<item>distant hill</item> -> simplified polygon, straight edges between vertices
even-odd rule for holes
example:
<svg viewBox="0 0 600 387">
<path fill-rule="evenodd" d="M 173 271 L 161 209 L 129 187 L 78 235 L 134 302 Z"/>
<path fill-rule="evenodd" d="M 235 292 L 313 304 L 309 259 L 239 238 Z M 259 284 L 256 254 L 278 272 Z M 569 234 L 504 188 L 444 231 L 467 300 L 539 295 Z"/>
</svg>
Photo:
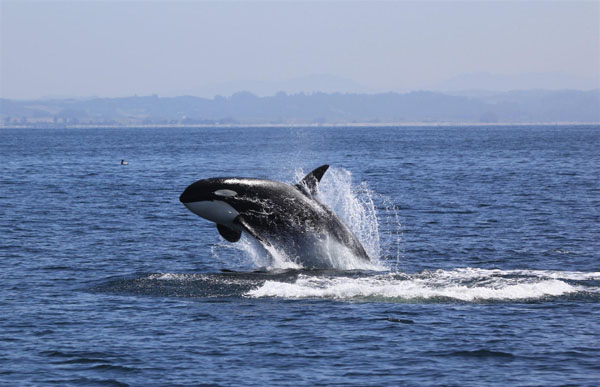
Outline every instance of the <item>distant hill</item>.
<svg viewBox="0 0 600 387">
<path fill-rule="evenodd" d="M 191 95 L 211 98 L 216 95 L 231 95 L 241 90 L 247 90 L 258 96 L 270 96 L 275 94 L 280 91 L 284 91 L 289 94 L 321 92 L 328 93 L 358 93 L 366 91 L 364 87 L 350 79 L 328 74 L 314 74 L 307 76 L 279 81 L 268 81 L 242 80 L 226 82 L 218 82 L 199 85 L 182 90 L 175 93 L 171 93 L 167 96 L 187 95 Z"/>
<path fill-rule="evenodd" d="M 484 72 L 477 73 L 472 73 L 462 74 L 444 81 L 429 86 L 427 89 L 441 92 L 447 92 L 485 90 L 499 92 L 504 92 L 514 90 L 533 90 L 537 89 L 556 90 L 563 90 L 567 89 L 578 90 L 589 90 L 598 88 L 600 84 L 599 78 L 585 78 L 563 73 L 533 73 L 507 74 L 496 74 Z"/>
<path fill-rule="evenodd" d="M 600 122 L 600 90 L 585 91 L 567 90 L 533 90 L 496 93 L 484 92 L 468 95 L 448 94 L 424 91 L 407 93 L 353 94 L 330 93 L 288 94 L 282 92 L 266 97 L 260 97 L 248 92 L 239 92 L 227 97 L 218 96 L 210 99 L 190 96 L 168 97 L 149 96 L 120 98 L 56 99 L 25 101 L 0 99 L 0 122 L 7 126 L 35 126 L 83 124 L 94 125 L 140 125 L 147 124 L 162 125 L 179 124 L 188 125 L 209 124 L 288 124 L 365 123 L 439 122 L 496 123 Z"/>
</svg>

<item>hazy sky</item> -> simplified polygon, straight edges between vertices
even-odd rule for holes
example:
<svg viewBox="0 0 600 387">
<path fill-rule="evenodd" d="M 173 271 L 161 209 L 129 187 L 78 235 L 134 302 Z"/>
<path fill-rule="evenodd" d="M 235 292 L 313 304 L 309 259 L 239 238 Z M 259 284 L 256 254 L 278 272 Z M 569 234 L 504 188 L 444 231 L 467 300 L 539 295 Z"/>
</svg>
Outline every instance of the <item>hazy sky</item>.
<svg viewBox="0 0 600 387">
<path fill-rule="evenodd" d="M 485 72 L 505 74 L 558 72 L 597 80 L 600 76 L 600 2 L 489 2 L 232 2 L 118 1 L 40 2 L 1 0 L 1 96 L 9 98 L 33 98 L 51 95 L 76 96 L 120 96 L 176 93 L 181 90 L 191 90 L 206 84 L 244 80 L 278 81 L 315 74 L 330 74 L 351 79 L 372 91 L 406 90 L 424 87 L 464 73 Z"/>
</svg>

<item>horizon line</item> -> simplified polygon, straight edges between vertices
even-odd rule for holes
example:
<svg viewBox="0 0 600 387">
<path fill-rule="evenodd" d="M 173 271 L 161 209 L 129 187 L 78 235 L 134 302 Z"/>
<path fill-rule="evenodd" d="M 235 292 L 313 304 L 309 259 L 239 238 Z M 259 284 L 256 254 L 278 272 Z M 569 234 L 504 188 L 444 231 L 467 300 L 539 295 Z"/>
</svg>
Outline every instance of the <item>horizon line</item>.
<svg viewBox="0 0 600 387">
<path fill-rule="evenodd" d="M 309 91 L 287 92 L 282 90 L 269 95 L 260 95 L 248 90 L 240 90 L 229 95 L 216 94 L 211 97 L 207 97 L 189 94 L 185 94 L 169 96 L 161 95 L 157 93 L 147 94 L 137 94 L 122 96 L 99 96 L 95 95 L 85 96 L 45 96 L 29 98 L 17 98 L 0 96 L 0 100 L 6 100 L 23 102 L 34 101 L 57 101 L 106 99 L 147 98 L 151 97 L 169 99 L 186 97 L 197 98 L 212 100 L 220 98 L 231 98 L 236 95 L 241 94 L 250 94 L 255 97 L 260 98 L 269 98 L 276 97 L 280 94 L 287 96 L 300 96 L 298 95 L 310 96 L 318 94 L 333 95 L 371 95 L 394 94 L 431 93 L 451 95 L 451 94 L 472 93 L 481 93 L 502 94 L 518 92 L 553 92 L 568 91 L 589 92 L 600 91 L 600 87 L 587 89 L 567 88 L 539 88 L 500 90 L 484 89 L 443 90 L 425 89 L 415 89 L 407 91 L 399 91 L 363 92 L 314 91 Z"/>
<path fill-rule="evenodd" d="M 235 129 L 250 128 L 320 128 L 324 129 L 331 128 L 361 128 L 370 127 L 383 128 L 406 127 L 420 127 L 424 128 L 431 127 L 491 127 L 514 126 L 532 127 L 547 126 L 596 126 L 600 125 L 600 121 L 592 122 L 563 121 L 541 122 L 501 122 L 493 123 L 471 122 L 454 122 L 450 121 L 430 122 L 417 121 L 415 122 L 396 122 L 374 123 L 365 122 L 361 123 L 353 122 L 327 123 L 323 124 L 313 123 L 293 123 L 285 124 L 281 123 L 273 124 L 268 123 L 228 124 L 140 124 L 102 125 L 77 124 L 55 125 L 37 125 L 33 124 L 19 125 L 0 125 L 0 130 L 17 129 L 38 129 L 42 130 L 63 129 L 117 129 L 121 128 L 128 129 L 145 129 L 212 128 L 231 128 Z"/>
</svg>

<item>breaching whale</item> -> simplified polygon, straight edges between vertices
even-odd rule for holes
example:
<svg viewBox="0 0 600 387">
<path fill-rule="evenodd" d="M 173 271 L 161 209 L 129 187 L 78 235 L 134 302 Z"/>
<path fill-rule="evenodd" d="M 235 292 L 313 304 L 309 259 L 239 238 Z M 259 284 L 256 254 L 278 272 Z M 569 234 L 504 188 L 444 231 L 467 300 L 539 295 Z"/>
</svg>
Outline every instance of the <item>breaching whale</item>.
<svg viewBox="0 0 600 387">
<path fill-rule="evenodd" d="M 359 240 L 334 212 L 316 199 L 318 184 L 329 166 L 324 164 L 307 175 L 298 183 L 294 185 L 265 179 L 230 177 L 209 178 L 197 181 L 186 188 L 179 200 L 192 212 L 216 224 L 219 234 L 230 243 L 239 241 L 243 232 L 254 238 L 266 247 L 272 247 L 283 252 L 290 258 L 306 267 L 319 268 L 330 267 L 326 261 L 314 256 L 323 253 L 323 246 L 341 246 L 344 253 L 349 253 L 363 261 L 371 261 Z"/>
</svg>

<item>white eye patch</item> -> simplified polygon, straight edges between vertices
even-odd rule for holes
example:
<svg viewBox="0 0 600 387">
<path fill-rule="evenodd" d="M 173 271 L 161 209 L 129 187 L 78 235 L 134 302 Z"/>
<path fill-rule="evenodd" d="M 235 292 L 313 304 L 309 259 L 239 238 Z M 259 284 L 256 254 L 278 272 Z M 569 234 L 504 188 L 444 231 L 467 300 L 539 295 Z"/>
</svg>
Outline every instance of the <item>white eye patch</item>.
<svg viewBox="0 0 600 387">
<path fill-rule="evenodd" d="M 237 192 L 232 190 L 226 189 L 219 189 L 221 190 L 216 190 L 214 193 L 215 195 L 223 197 L 232 197 L 237 195 Z"/>
</svg>

